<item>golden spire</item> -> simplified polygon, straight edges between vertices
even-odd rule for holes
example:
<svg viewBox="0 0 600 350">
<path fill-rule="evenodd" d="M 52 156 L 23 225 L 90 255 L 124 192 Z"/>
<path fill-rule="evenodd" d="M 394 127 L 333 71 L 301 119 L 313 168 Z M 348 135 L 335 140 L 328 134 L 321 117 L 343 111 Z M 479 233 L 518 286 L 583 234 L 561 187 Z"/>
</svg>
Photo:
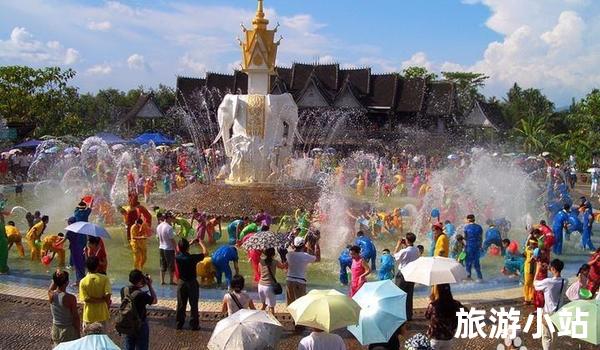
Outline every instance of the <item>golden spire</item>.
<svg viewBox="0 0 600 350">
<path fill-rule="evenodd" d="M 242 64 L 242 69 L 245 73 L 262 71 L 271 74 L 275 74 L 275 65 L 278 42 L 275 41 L 275 34 L 277 31 L 277 27 L 270 30 L 266 28 L 270 21 L 264 17 L 264 0 L 258 0 L 257 9 L 255 16 L 252 21 L 253 27 L 251 30 L 242 26 L 245 36 L 245 40 L 240 40 L 241 44 L 243 57 Z"/>
<path fill-rule="evenodd" d="M 266 27 L 269 22 L 265 17 L 265 16 L 263 8 L 263 0 L 258 0 L 258 3 L 257 12 L 252 22 L 255 28 L 260 29 L 266 29 Z"/>
</svg>

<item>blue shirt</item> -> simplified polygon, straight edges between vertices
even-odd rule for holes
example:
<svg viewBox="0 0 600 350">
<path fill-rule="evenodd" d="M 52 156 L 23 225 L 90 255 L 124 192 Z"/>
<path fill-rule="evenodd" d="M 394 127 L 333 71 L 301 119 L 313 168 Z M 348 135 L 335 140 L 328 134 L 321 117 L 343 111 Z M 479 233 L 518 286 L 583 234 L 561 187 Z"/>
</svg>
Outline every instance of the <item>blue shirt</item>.
<svg viewBox="0 0 600 350">
<path fill-rule="evenodd" d="M 212 261 L 215 263 L 223 262 L 236 261 L 238 260 L 238 253 L 236 248 L 232 246 L 228 245 L 223 245 L 213 252 L 212 257 Z"/>
<path fill-rule="evenodd" d="M 482 244 L 483 230 L 481 226 L 475 223 L 469 223 L 464 228 L 465 239 L 466 245 L 466 249 L 480 249 Z"/>
<path fill-rule="evenodd" d="M 372 241 L 368 237 L 364 236 L 358 236 L 355 241 L 355 245 L 359 246 L 361 249 L 361 254 L 360 252 L 361 257 L 365 258 L 369 258 L 375 255 L 376 253 L 376 249 Z"/>
<path fill-rule="evenodd" d="M 76 222 L 81 222 L 79 221 L 87 222 L 89 221 L 89 217 L 91 213 L 91 208 L 87 207 L 84 209 L 76 208 L 74 212 L 74 215 Z"/>
<path fill-rule="evenodd" d="M 488 228 L 485 235 L 485 240 L 488 241 L 492 241 L 496 240 L 497 241 L 501 240 L 501 237 L 499 229 L 494 226 L 492 226 Z"/>
<path fill-rule="evenodd" d="M 445 233 L 449 236 L 451 236 L 455 234 L 456 230 L 455 226 L 451 223 L 447 223 L 449 224 L 445 224 L 444 229 L 445 229 Z"/>
</svg>

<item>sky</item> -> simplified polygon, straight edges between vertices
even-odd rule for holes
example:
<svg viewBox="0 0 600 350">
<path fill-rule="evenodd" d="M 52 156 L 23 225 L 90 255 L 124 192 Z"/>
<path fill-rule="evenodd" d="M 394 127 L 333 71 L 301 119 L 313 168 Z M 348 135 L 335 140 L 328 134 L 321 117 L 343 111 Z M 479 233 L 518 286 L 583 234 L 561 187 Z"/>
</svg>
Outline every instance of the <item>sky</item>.
<svg viewBox="0 0 600 350">
<path fill-rule="evenodd" d="M 559 106 L 569 104 L 572 98 L 580 98 L 600 84 L 600 10 L 599 0 L 269 0 L 265 0 L 266 14 L 272 25 L 280 24 L 279 33 L 283 38 L 278 57 L 278 65 L 289 66 L 294 62 L 335 62 L 344 67 L 371 67 L 375 73 L 397 72 L 411 65 L 423 66 L 432 71 L 472 71 L 484 73 L 490 77 L 484 91 L 486 95 L 502 98 L 515 81 L 522 86 L 539 88 Z M 111 1 L 89 0 L 1 0 L 0 5 L 0 65 L 59 66 L 76 70 L 77 75 L 73 83 L 84 93 L 110 87 L 128 89 L 140 86 L 155 87 L 160 83 L 174 87 L 177 76 L 203 77 L 206 72 L 230 72 L 240 64 L 241 54 L 236 38 L 241 36 L 241 22 L 249 28 L 256 9 L 256 0 L 131 0 Z"/>
</svg>

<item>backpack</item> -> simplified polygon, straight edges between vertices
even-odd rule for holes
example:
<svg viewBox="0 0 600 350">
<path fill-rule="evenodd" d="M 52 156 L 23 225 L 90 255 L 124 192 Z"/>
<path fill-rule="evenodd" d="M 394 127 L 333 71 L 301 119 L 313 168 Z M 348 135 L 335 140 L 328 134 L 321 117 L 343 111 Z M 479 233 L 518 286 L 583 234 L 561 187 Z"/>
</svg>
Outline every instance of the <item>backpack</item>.
<svg viewBox="0 0 600 350">
<path fill-rule="evenodd" d="M 141 328 L 142 322 L 139 316 L 136 308 L 134 304 L 134 298 L 140 291 L 135 291 L 130 294 L 130 290 L 127 286 L 124 290 L 124 297 L 119 308 L 116 319 L 115 326 L 116 331 L 121 335 L 134 335 L 138 334 Z"/>
</svg>

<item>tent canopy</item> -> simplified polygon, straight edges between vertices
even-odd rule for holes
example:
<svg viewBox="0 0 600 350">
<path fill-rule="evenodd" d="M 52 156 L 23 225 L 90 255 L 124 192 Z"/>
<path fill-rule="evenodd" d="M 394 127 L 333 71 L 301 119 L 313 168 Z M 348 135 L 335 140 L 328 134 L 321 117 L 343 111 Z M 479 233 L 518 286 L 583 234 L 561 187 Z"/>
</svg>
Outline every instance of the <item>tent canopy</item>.
<svg viewBox="0 0 600 350">
<path fill-rule="evenodd" d="M 100 132 L 95 135 L 95 136 L 100 138 L 105 141 L 108 145 L 118 144 L 127 143 L 127 141 L 116 135 L 111 133 L 105 132 Z"/>
<path fill-rule="evenodd" d="M 156 145 L 170 145 L 175 143 L 175 141 L 160 133 L 144 133 L 135 138 L 133 141 L 137 143 L 144 144 L 150 143 L 151 141 Z"/>
<path fill-rule="evenodd" d="M 43 142 L 39 140 L 32 139 L 13 146 L 13 148 L 35 148 Z"/>
</svg>

